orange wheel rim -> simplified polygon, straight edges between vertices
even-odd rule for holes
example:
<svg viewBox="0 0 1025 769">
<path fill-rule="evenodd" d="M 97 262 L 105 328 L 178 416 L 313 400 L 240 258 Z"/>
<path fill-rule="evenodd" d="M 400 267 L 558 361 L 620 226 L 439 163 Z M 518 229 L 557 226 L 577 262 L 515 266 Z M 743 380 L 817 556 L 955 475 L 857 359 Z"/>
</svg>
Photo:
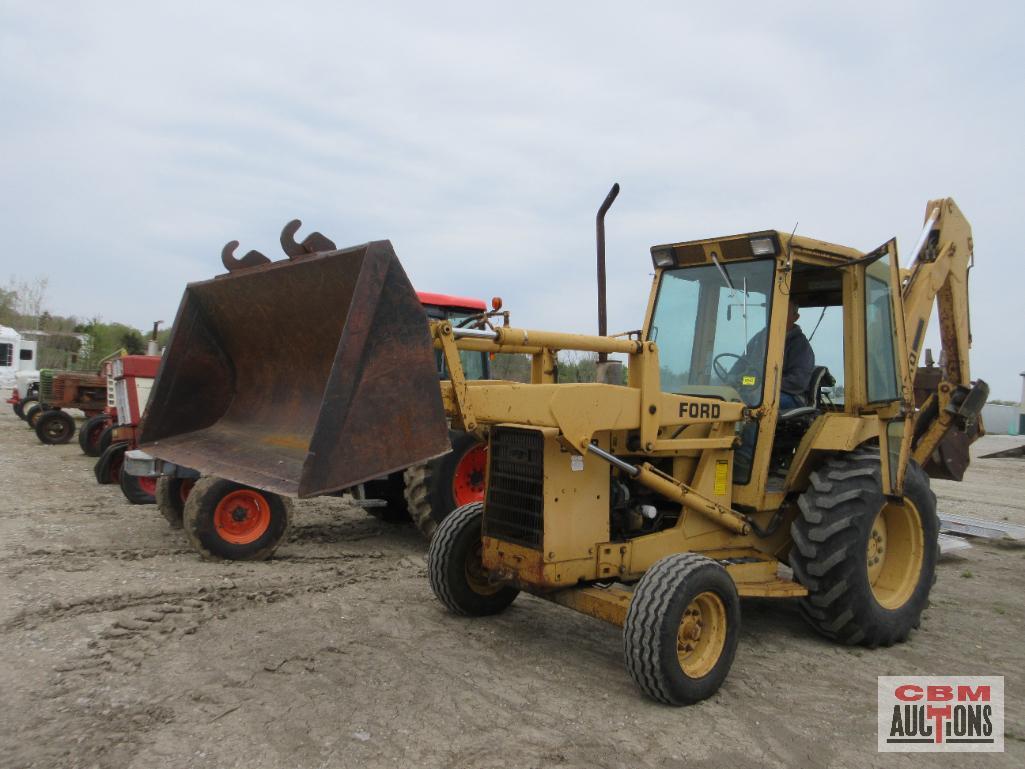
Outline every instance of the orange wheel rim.
<svg viewBox="0 0 1025 769">
<path fill-rule="evenodd" d="M 487 462 L 487 448 L 485 444 L 477 444 L 464 454 L 457 465 L 453 479 L 453 497 L 457 507 L 474 502 L 479 502 L 484 500 L 485 485 L 484 481 Z"/>
<path fill-rule="evenodd" d="M 141 491 L 151 496 L 155 495 L 156 485 L 156 477 L 138 476 L 138 486 Z"/>
<path fill-rule="evenodd" d="M 241 489 L 228 494 L 220 501 L 215 509 L 213 518 L 214 528 L 217 534 L 228 543 L 241 545 L 250 544 L 260 538 L 269 529 L 271 516 L 268 502 L 260 492 L 249 489 Z"/>
</svg>

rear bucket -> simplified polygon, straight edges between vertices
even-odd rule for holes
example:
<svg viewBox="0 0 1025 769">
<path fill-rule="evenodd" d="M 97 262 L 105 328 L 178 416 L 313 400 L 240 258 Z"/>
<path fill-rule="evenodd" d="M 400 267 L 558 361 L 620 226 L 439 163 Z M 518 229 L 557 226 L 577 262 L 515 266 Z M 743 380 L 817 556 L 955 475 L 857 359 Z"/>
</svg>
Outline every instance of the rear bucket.
<svg viewBox="0 0 1025 769">
<path fill-rule="evenodd" d="M 354 248 L 327 252 L 256 266 L 187 286 L 152 393 L 140 436 L 140 447 L 160 459 L 276 493 L 306 497 L 340 490 L 438 456 L 450 449 L 426 315 L 389 241 L 378 241 Z"/>
</svg>

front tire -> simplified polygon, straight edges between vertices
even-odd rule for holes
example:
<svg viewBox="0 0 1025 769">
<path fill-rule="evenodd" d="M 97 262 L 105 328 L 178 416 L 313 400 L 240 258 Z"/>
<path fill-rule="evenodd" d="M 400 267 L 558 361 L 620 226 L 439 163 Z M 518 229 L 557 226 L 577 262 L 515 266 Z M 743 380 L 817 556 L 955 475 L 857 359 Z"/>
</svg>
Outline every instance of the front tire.
<svg viewBox="0 0 1025 769">
<path fill-rule="evenodd" d="M 292 508 L 291 499 L 212 476 L 206 476 L 195 483 L 184 506 L 182 524 L 189 541 L 204 558 L 212 560 L 222 559 L 255 561 L 268 559 L 283 540 L 290 523 Z"/>
<path fill-rule="evenodd" d="M 183 514 L 185 505 L 196 480 L 191 478 L 181 478 L 166 476 L 160 476 L 157 480 L 154 495 L 158 510 L 172 528 L 179 529 L 183 528 Z"/>
<path fill-rule="evenodd" d="M 417 527 L 428 540 L 432 538 L 439 524 L 455 509 L 464 505 L 484 501 L 484 482 L 487 458 L 486 445 L 471 433 L 450 432 L 451 452 L 423 464 L 408 468 L 405 472 L 405 496 L 410 516 Z"/>
<path fill-rule="evenodd" d="M 32 405 L 36 405 L 38 403 L 38 399 L 32 397 L 21 399 L 18 403 L 14 404 L 15 413 L 20 419 L 25 420 L 27 411 Z"/>
<path fill-rule="evenodd" d="M 79 444 L 84 454 L 91 457 L 99 457 L 102 453 L 99 443 L 99 439 L 105 429 L 110 421 L 109 417 L 105 415 L 98 415 L 90 418 L 83 424 L 79 430 Z"/>
<path fill-rule="evenodd" d="M 810 487 L 798 500 L 800 511 L 791 528 L 793 543 L 790 559 L 795 578 L 810 591 L 800 604 L 805 619 L 822 635 L 842 643 L 877 647 L 903 642 L 920 623 L 935 576 L 939 529 L 935 499 L 926 474 L 914 461 L 907 464 L 903 501 L 892 501 L 883 496 L 878 451 L 863 450 L 831 459 L 810 475 Z"/>
<path fill-rule="evenodd" d="M 455 509 L 439 525 L 429 545 L 427 560 L 430 585 L 438 600 L 453 613 L 465 616 L 486 616 L 501 612 L 511 604 L 520 591 L 512 586 L 491 583 L 484 571 L 481 559 L 483 503 L 475 502 Z"/>
<path fill-rule="evenodd" d="M 125 497 L 130 503 L 147 505 L 155 503 L 155 493 L 156 479 L 151 477 L 130 475 L 122 469 L 119 479 L 119 485 Z"/>
<path fill-rule="evenodd" d="M 74 419 L 67 413 L 57 409 L 52 409 L 38 416 L 35 425 L 36 435 L 41 442 L 48 445 L 59 445 L 68 443 L 75 434 L 76 425 Z"/>
<path fill-rule="evenodd" d="M 656 562 L 644 575 L 637 585 L 629 606 L 623 632 L 625 657 L 628 670 L 643 693 L 657 701 L 676 706 L 692 704 L 709 697 L 720 688 L 732 665 L 739 639 L 740 623 L 740 603 L 734 582 L 722 565 L 704 556 L 688 552 L 670 555 Z"/>
<path fill-rule="evenodd" d="M 24 419 L 28 424 L 29 427 L 34 430 L 41 416 L 46 413 L 42 406 L 39 402 L 36 402 L 24 409 Z"/>
</svg>

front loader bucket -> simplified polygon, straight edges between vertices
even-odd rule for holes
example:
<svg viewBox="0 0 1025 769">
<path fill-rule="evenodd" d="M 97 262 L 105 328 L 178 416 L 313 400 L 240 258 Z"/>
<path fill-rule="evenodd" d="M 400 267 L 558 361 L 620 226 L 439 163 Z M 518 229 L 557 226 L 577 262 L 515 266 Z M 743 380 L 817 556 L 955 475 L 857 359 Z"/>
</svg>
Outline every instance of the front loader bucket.
<svg viewBox="0 0 1025 769">
<path fill-rule="evenodd" d="M 160 459 L 276 493 L 304 497 L 336 491 L 441 455 L 450 450 L 435 361 L 425 314 L 389 241 L 376 241 L 356 248 L 324 252 L 256 266 L 187 286 L 143 422 L 140 447 Z"/>
</svg>

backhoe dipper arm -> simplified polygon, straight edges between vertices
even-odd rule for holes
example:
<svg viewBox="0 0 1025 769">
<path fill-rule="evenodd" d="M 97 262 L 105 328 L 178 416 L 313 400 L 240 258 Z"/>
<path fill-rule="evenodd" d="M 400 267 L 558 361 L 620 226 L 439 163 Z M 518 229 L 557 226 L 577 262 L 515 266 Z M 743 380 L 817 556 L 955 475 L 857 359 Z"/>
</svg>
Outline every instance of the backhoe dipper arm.
<svg viewBox="0 0 1025 769">
<path fill-rule="evenodd" d="M 943 379 L 955 385 L 966 385 L 970 382 L 969 351 L 971 340 L 969 315 L 968 274 L 973 261 L 971 227 L 951 198 L 929 201 L 926 211 L 926 225 L 904 282 L 903 293 L 906 332 L 909 343 L 909 363 L 912 370 L 917 367 L 926 331 L 935 300 L 937 304 L 944 364 Z"/>
</svg>

